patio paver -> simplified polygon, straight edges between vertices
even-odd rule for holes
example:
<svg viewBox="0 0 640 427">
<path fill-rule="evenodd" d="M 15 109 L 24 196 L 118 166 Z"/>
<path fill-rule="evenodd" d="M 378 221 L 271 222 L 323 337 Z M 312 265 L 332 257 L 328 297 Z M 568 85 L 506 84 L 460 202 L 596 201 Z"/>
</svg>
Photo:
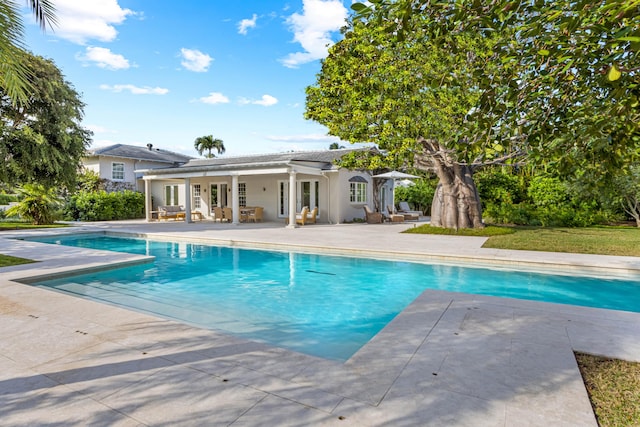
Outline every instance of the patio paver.
<svg viewBox="0 0 640 427">
<path fill-rule="evenodd" d="M 41 262 L 0 269 L 0 404 L 3 426 L 82 425 L 366 426 L 442 426 L 597 425 L 573 355 L 573 350 L 640 361 L 640 314 L 529 301 L 427 290 L 356 354 L 344 363 L 318 358 L 163 319 L 18 283 L 19 278 L 56 275 L 72 269 L 145 261 L 144 257 L 56 246 L 10 239 L 30 232 L 3 232 L 0 236 L 0 253 L 36 259 Z M 640 258 L 523 252 L 482 249 L 483 238 L 398 234 L 414 224 L 351 225 L 318 225 L 285 230 L 282 224 L 244 224 L 240 226 L 208 223 L 149 223 L 130 221 L 81 225 L 70 230 L 48 230 L 40 234 L 86 231 L 132 232 L 167 239 L 199 240 L 240 246 L 292 248 L 299 250 L 459 263 L 465 261 L 496 266 L 502 264 L 535 270 L 552 269 L 609 276 L 640 276 Z"/>
</svg>

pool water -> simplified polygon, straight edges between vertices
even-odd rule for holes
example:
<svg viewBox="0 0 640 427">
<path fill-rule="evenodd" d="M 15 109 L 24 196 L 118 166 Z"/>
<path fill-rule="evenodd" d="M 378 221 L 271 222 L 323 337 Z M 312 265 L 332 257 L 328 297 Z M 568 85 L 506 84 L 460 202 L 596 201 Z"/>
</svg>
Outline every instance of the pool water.
<svg viewBox="0 0 640 427">
<path fill-rule="evenodd" d="M 156 256 L 152 263 L 39 282 L 34 285 L 175 319 L 203 327 L 220 330 L 239 336 L 330 359 L 347 360 L 427 288 L 640 312 L 640 285 L 637 281 L 565 276 L 406 262 L 259 250 L 103 236 L 73 236 L 29 239 L 43 242 Z"/>
</svg>

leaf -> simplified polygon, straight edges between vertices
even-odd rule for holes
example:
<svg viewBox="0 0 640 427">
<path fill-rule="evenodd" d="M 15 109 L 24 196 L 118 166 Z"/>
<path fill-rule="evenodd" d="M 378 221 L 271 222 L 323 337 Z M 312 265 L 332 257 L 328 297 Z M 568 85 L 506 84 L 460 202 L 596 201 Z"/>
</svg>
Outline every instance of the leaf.
<svg viewBox="0 0 640 427">
<path fill-rule="evenodd" d="M 607 77 L 609 81 L 614 81 L 618 80 L 621 76 L 621 72 L 619 71 L 615 65 L 612 65 L 607 74 Z"/>
<path fill-rule="evenodd" d="M 539 55 L 544 56 L 548 56 L 550 53 L 550 51 L 546 49 L 540 49 L 538 52 Z"/>
<path fill-rule="evenodd" d="M 636 42 L 640 42 L 640 36 L 628 36 L 624 37 L 621 37 L 616 39 L 616 40 L 625 41 Z"/>
</svg>

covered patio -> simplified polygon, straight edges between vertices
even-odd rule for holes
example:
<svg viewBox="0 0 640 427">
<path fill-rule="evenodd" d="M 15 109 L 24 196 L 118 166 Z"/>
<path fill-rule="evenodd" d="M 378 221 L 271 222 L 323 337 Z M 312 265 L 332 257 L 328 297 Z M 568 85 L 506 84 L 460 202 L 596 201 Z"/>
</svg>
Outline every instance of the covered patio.
<svg viewBox="0 0 640 427">
<path fill-rule="evenodd" d="M 206 219 L 216 219 L 214 208 L 230 208 L 231 218 L 226 218 L 234 225 L 240 224 L 242 217 L 241 210 L 247 207 L 263 207 L 265 222 L 277 222 L 289 228 L 296 228 L 296 215 L 306 206 L 310 212 L 317 207 L 319 223 L 335 224 L 363 216 L 362 207 L 372 201 L 372 177 L 367 172 L 351 171 L 336 166 L 335 161 L 352 150 L 342 150 L 271 154 L 227 158 L 199 159 L 171 168 L 145 170 L 139 171 L 145 184 L 145 208 L 147 221 L 152 221 L 160 205 L 184 206 L 184 216 L 180 215 L 188 224 L 194 220 L 194 212 Z M 354 177 L 358 177 L 358 187 L 355 187 Z"/>
</svg>

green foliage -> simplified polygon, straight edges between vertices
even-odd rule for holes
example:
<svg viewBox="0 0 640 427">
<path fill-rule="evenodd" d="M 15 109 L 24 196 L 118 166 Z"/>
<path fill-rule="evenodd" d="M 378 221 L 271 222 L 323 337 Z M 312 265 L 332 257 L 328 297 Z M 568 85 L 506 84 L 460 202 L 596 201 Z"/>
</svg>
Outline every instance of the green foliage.
<svg viewBox="0 0 640 427">
<path fill-rule="evenodd" d="M 102 185 L 102 180 L 97 172 L 90 170 L 86 170 L 77 175 L 76 185 L 78 190 L 88 192 L 97 191 L 101 189 Z"/>
<path fill-rule="evenodd" d="M 222 140 L 215 138 L 211 135 L 206 135 L 208 136 L 198 137 L 194 142 L 194 148 L 198 151 L 199 155 L 203 155 L 204 152 L 207 151 L 206 158 L 212 158 L 216 156 L 211 152 L 215 149 L 218 154 L 223 154 L 226 150 L 226 149 Z"/>
<path fill-rule="evenodd" d="M 65 207 L 65 218 L 69 220 L 90 221 L 99 221 L 118 220 L 144 218 L 144 205 L 145 199 L 143 193 L 135 192 L 126 190 L 122 192 L 115 192 L 109 193 L 105 191 L 90 192 L 84 191 L 80 191 L 72 196 Z"/>
<path fill-rule="evenodd" d="M 360 3 L 352 5 L 359 19 L 384 30 L 388 38 L 409 43 L 417 32 L 429 37 L 434 33 L 464 35 L 479 39 L 503 34 L 493 47 L 491 63 L 498 64 L 499 70 L 488 68 L 486 73 L 475 80 L 476 88 L 481 94 L 469 121 L 460 125 L 462 133 L 473 137 L 484 128 L 487 120 L 498 134 L 507 134 L 508 129 L 523 137 L 521 143 L 531 160 L 540 164 L 553 160 L 555 168 L 574 175 L 587 166 L 601 170 L 617 170 L 627 163 L 637 161 L 640 150 L 640 7 L 639 0 L 579 1 L 568 0 L 517 2 L 502 0 L 486 2 L 398 0 L 376 2 L 374 8 Z M 443 82 L 455 77 L 458 71 L 455 67 L 442 75 Z M 515 78 L 510 82 L 497 78 L 505 72 L 511 72 Z"/>
<path fill-rule="evenodd" d="M 405 187 L 395 187 L 395 201 L 396 205 L 400 201 L 407 201 L 415 209 L 429 214 L 435 191 L 437 184 L 437 180 L 433 178 L 424 178 L 414 180 L 412 185 Z"/>
<path fill-rule="evenodd" d="M 15 106 L 12 99 L 0 88 L 0 156 L 3 160 L 0 164 L 0 181 L 9 184 L 36 182 L 48 186 L 65 186 L 72 189 L 86 147 L 90 142 L 91 133 L 80 126 L 84 106 L 75 90 L 64 78 L 62 74 L 52 61 L 25 53 L 25 61 L 33 72 L 29 101 L 20 107 Z"/>
<path fill-rule="evenodd" d="M 57 211 L 62 204 L 61 199 L 55 188 L 48 188 L 40 184 L 25 184 L 17 189 L 20 196 L 20 201 L 6 211 L 6 216 L 18 216 L 36 225 L 49 224 L 53 223 L 55 219 Z"/>
<path fill-rule="evenodd" d="M 12 202 L 16 202 L 19 200 L 17 196 L 16 195 L 4 194 L 0 194 L 0 205 L 7 205 Z"/>
<path fill-rule="evenodd" d="M 557 226 L 584 226 L 608 223 L 616 219 L 616 212 L 611 207 L 601 203 L 589 193 L 583 193 L 580 188 L 568 182 L 546 175 L 539 175 L 531 177 L 509 173 L 501 170 L 487 170 L 478 174 L 477 178 L 485 213 L 492 222 L 502 224 Z"/>
</svg>

